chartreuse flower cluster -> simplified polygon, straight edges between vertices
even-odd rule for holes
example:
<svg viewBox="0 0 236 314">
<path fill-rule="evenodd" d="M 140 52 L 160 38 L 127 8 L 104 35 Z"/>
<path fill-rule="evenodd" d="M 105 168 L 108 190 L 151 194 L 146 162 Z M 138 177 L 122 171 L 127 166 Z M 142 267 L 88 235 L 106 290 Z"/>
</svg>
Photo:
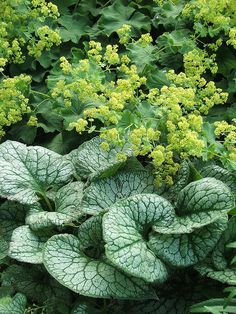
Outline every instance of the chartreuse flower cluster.
<svg viewBox="0 0 236 314">
<path fill-rule="evenodd" d="M 232 119 L 232 125 L 225 121 L 219 121 L 215 122 L 215 134 L 217 137 L 222 139 L 223 137 L 223 145 L 227 154 L 227 157 L 231 160 L 236 161 L 236 119 Z"/>
<path fill-rule="evenodd" d="M 27 97 L 31 80 L 30 76 L 23 75 L 16 76 L 12 78 L 7 78 L 0 81 L 0 139 L 5 133 L 4 128 L 16 123 L 17 122 L 22 120 L 23 115 L 31 112 L 30 106 L 28 104 L 29 100 Z"/>
<path fill-rule="evenodd" d="M 47 25 L 48 21 L 52 26 L 59 16 L 57 6 L 50 2 L 43 0 L 1 0 L 0 15 L 0 68 L 3 68 L 8 62 L 19 63 L 23 63 L 25 59 L 24 51 L 26 47 L 30 55 L 38 57 L 42 54 L 43 50 L 49 50 L 54 45 L 59 45 L 61 41 L 60 40 L 59 32 L 52 27 Z"/>
<path fill-rule="evenodd" d="M 135 41 L 130 36 L 130 26 L 124 24 L 117 32 L 121 42 L 127 49 L 121 53 L 119 45 L 108 45 L 104 48 L 100 42 L 90 41 L 88 46 L 87 57 L 77 62 L 69 61 L 63 56 L 60 60 L 60 66 L 63 74 L 52 89 L 51 95 L 59 105 L 63 101 L 64 105 L 80 115 L 79 119 L 70 123 L 69 128 L 75 128 L 78 133 L 98 131 L 104 140 L 101 147 L 106 151 L 113 145 L 121 146 L 128 142 L 135 155 L 148 156 L 152 161 L 156 169 L 156 181 L 159 186 L 164 180 L 166 184 L 173 184 L 173 177 L 179 169 L 179 158 L 198 157 L 202 156 L 204 145 L 202 134 L 203 118 L 213 106 L 224 104 L 227 99 L 227 94 L 223 93 L 221 89 L 216 87 L 213 81 L 208 82 L 201 76 L 209 69 L 214 73 L 218 70 L 213 58 L 209 58 L 208 54 L 203 51 L 196 49 L 184 55 L 184 72 L 177 74 L 172 70 L 167 73 L 168 84 L 159 89 L 157 88 L 148 89 L 146 85 L 146 78 L 138 73 L 138 68 L 133 63 L 129 54 L 128 45 L 129 40 Z M 145 47 L 152 44 L 152 38 L 150 34 L 144 34 L 136 41 Z M 118 156 L 122 160 L 127 157 L 123 153 Z M 97 126 L 97 121 L 102 122 L 103 126 Z"/>
<path fill-rule="evenodd" d="M 210 36 L 211 37 L 217 36 L 221 33 L 225 35 L 227 39 L 227 44 L 232 46 L 236 49 L 236 25 L 235 4 L 235 0 L 207 0 L 209 1 L 201 0 L 193 0 L 188 2 L 185 6 L 183 11 L 183 15 L 191 18 L 194 22 L 194 28 L 196 32 L 202 37 Z"/>
</svg>

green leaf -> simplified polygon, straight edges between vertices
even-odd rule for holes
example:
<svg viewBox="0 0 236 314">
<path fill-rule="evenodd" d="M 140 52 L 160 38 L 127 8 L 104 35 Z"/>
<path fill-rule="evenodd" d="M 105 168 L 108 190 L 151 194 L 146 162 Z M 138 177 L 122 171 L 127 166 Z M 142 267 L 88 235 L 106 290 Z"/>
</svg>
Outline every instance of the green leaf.
<svg viewBox="0 0 236 314">
<path fill-rule="evenodd" d="M 73 221 L 77 221 L 83 214 L 80 208 L 81 201 L 83 193 L 83 188 L 84 184 L 81 182 L 72 182 L 59 189 L 55 196 L 55 212 L 50 212 L 44 211 L 42 207 L 38 204 L 33 205 L 26 218 L 26 222 L 30 227 L 31 229 L 35 231 L 55 226 L 60 227 L 64 225 L 70 225 Z"/>
<path fill-rule="evenodd" d="M 2 286 L 6 288 L 9 287 L 14 288 L 15 291 L 25 294 L 27 298 L 31 300 L 40 304 L 45 303 L 53 303 L 55 299 L 60 307 L 61 301 L 64 305 L 71 303 L 71 296 L 69 291 L 61 285 L 49 275 L 41 265 L 33 265 L 27 264 L 17 265 L 15 264 L 8 267 L 7 270 L 2 273 Z M 57 307 L 55 305 L 54 314 Z"/>
<path fill-rule="evenodd" d="M 40 236 L 36 234 L 32 231 L 30 230 L 29 226 L 22 226 L 17 228 L 13 231 L 8 254 L 10 257 L 19 261 L 34 264 L 38 264 L 42 263 L 42 252 L 44 245 L 48 238 L 48 237 L 44 236 Z"/>
<path fill-rule="evenodd" d="M 26 309 L 27 300 L 25 296 L 23 294 L 19 293 L 18 293 L 13 297 L 6 297 L 0 298 L 0 313 L 3 314 L 24 314 Z"/>
<path fill-rule="evenodd" d="M 154 178 L 148 171 L 142 170 L 144 171 L 133 171 L 131 172 L 127 171 L 123 171 L 116 174 L 110 178 L 99 179 L 92 182 L 90 186 L 84 191 L 84 196 L 82 202 L 82 209 L 85 213 L 92 214 L 97 214 L 108 209 L 115 203 L 121 199 L 126 198 L 132 195 L 140 194 L 145 193 L 155 193 Z"/>
<path fill-rule="evenodd" d="M 165 50 L 172 52 L 170 53 L 175 53 L 180 52 L 178 53 L 184 54 L 192 50 L 196 47 L 196 43 L 195 42 L 191 37 L 191 32 L 187 29 L 178 29 L 180 30 L 175 30 L 171 32 L 166 32 L 160 36 L 157 40 L 157 44 L 165 48 Z"/>
<path fill-rule="evenodd" d="M 217 60 L 218 68 L 218 72 L 222 74 L 226 77 L 227 77 L 230 75 L 231 71 L 236 69 L 236 65 L 235 56 L 234 50 L 231 49 L 227 47 L 224 46 L 220 48 L 217 54 Z"/>
<path fill-rule="evenodd" d="M 170 224 L 174 218 L 174 210 L 171 204 L 166 200 L 159 196 L 151 194 L 141 194 L 139 195 L 135 195 L 114 204 L 104 216 L 103 221 L 103 225 L 104 239 L 106 243 L 106 255 L 112 263 L 128 273 L 149 282 L 163 282 L 167 279 L 168 273 L 166 266 L 147 246 L 147 241 L 150 230 L 154 225 L 159 226 L 166 226 Z"/>
<path fill-rule="evenodd" d="M 72 41 L 74 43 L 78 43 L 81 37 L 82 36 L 86 34 L 89 30 L 89 24 L 91 24 L 89 19 L 87 16 L 78 14 L 75 14 L 71 15 L 62 15 L 58 20 L 59 24 L 63 26 L 63 28 L 60 28 L 60 33 L 61 37 L 64 42 Z"/>
<path fill-rule="evenodd" d="M 18 203 L 9 201 L 5 201 L 0 207 L 0 235 L 2 236 L 8 241 L 10 240 L 13 230 L 18 227 L 24 224 L 25 220 L 26 208 L 22 205 Z"/>
<path fill-rule="evenodd" d="M 8 252 L 8 244 L 5 240 L 0 238 L 0 260 L 5 258 L 7 256 Z"/>
<path fill-rule="evenodd" d="M 135 30 L 139 30 L 143 29 L 149 32 L 150 28 L 150 18 L 139 12 L 130 6 L 127 6 L 125 2 L 121 0 L 117 0 L 113 4 L 109 6 L 104 8 L 101 12 L 101 16 L 97 23 L 99 27 L 105 34 L 109 36 L 113 32 L 117 30 L 123 26 L 123 24 L 128 24 L 132 26 Z"/>
<path fill-rule="evenodd" d="M 213 313 L 213 314 L 217 313 L 221 314 L 222 313 L 236 313 L 236 300 L 231 300 L 227 306 L 225 306 L 225 299 L 224 299 L 218 298 L 220 299 L 210 299 L 206 301 L 204 301 L 194 305 L 190 308 L 190 312 L 193 313 Z"/>
<path fill-rule="evenodd" d="M 44 194 L 49 188 L 62 185 L 70 180 L 72 173 L 72 169 L 70 163 L 66 161 L 59 155 L 42 147 L 37 146 L 31 147 L 33 146 L 27 147 L 26 145 L 12 141 L 7 141 L 0 145 L 0 166 L 2 170 L 0 174 L 0 192 L 1 196 L 9 199 L 18 201 L 23 204 L 33 204 L 39 200 L 38 194 Z"/>
<path fill-rule="evenodd" d="M 74 150 L 65 157 L 71 162 L 74 168 L 75 173 L 80 177 L 85 178 L 89 177 L 91 179 L 97 177 L 106 177 L 112 175 L 126 162 L 118 160 L 117 153 L 123 152 L 129 156 L 133 155 L 132 154 L 131 150 L 125 147 L 123 148 L 113 148 L 107 152 L 103 150 L 100 146 L 103 140 L 98 137 L 93 138 L 93 139 L 82 144 L 79 148 Z"/>
<path fill-rule="evenodd" d="M 144 70 L 145 66 L 154 64 L 154 62 L 158 60 L 158 52 L 154 45 L 148 44 L 150 45 L 142 45 L 141 43 L 135 42 L 136 43 L 131 43 L 127 46 L 127 50 L 129 51 L 128 55 L 131 60 L 136 64 L 139 72 L 141 72 Z"/>
<path fill-rule="evenodd" d="M 164 234 L 159 234 L 153 233 L 150 237 L 150 239 L 148 243 L 153 252 L 162 260 L 171 265 L 175 267 L 187 267 L 195 264 L 200 262 L 205 259 L 207 255 L 211 252 L 214 247 L 219 239 L 222 233 L 225 230 L 228 220 L 226 215 L 225 219 L 221 219 L 204 227 L 197 229 L 189 234 L 170 234 L 172 235 Z"/>
<path fill-rule="evenodd" d="M 107 262 L 88 257 L 84 253 L 81 249 L 81 241 L 73 235 L 65 234 L 56 235 L 49 239 L 46 244 L 44 250 L 44 265 L 50 274 L 63 285 L 73 291 L 81 294 L 87 296 L 103 298 L 116 298 L 121 299 L 144 298 L 154 298 L 153 292 L 147 286 L 143 281 L 135 278 L 130 278 L 114 267 Z"/>
</svg>

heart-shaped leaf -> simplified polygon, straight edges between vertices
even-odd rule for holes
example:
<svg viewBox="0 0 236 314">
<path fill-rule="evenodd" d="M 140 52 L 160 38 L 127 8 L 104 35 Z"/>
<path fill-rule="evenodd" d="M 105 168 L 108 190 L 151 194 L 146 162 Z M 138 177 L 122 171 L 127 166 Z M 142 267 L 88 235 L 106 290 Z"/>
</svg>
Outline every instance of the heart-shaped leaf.
<svg viewBox="0 0 236 314">
<path fill-rule="evenodd" d="M 30 263 L 34 264 L 38 264 L 42 263 L 42 250 L 46 241 L 47 241 L 48 237 L 44 236 L 40 236 L 36 234 L 32 231 L 30 230 L 29 226 L 22 226 L 15 229 L 12 235 L 8 254 L 10 257 L 22 262 Z"/>
<path fill-rule="evenodd" d="M 96 137 L 91 140 L 84 143 L 78 148 L 69 153 L 66 157 L 72 164 L 74 168 L 74 172 L 80 177 L 85 178 L 89 177 L 91 179 L 97 177 L 105 177 L 109 176 L 113 174 L 123 165 L 124 165 L 124 161 L 119 161 L 117 154 L 122 152 L 128 156 L 132 156 L 132 152 L 128 147 L 118 148 L 120 147 L 113 148 L 108 151 L 104 151 L 100 146 L 102 139 L 98 137 Z"/>
<path fill-rule="evenodd" d="M 148 236 L 151 229 L 154 225 L 166 227 L 174 220 L 174 210 L 172 206 L 168 201 L 161 197 L 153 194 L 142 194 L 140 195 L 135 195 L 116 203 L 104 216 L 103 221 L 103 231 L 106 244 L 106 254 L 109 260 L 110 260 L 124 271 L 132 275 L 143 279 L 149 282 L 158 282 L 160 283 L 166 280 L 168 273 L 166 266 L 147 246 Z"/>
<path fill-rule="evenodd" d="M 30 226 L 31 229 L 36 231 L 41 229 L 48 228 L 55 226 L 59 227 L 64 225 L 68 225 L 77 220 L 84 214 L 81 210 L 81 205 L 80 205 L 83 193 L 83 188 L 84 184 L 81 182 L 72 182 L 59 189 L 55 196 L 55 211 L 51 212 L 44 211 L 42 207 L 38 204 L 32 205 L 26 219 L 26 223 Z"/>
<path fill-rule="evenodd" d="M 109 208 L 120 199 L 127 198 L 132 195 L 140 194 L 145 193 L 154 193 L 156 190 L 154 184 L 153 185 L 154 180 L 153 176 L 147 171 L 142 170 L 144 171 L 120 172 L 110 178 L 106 178 L 93 181 L 89 187 L 84 191 L 84 196 L 82 202 L 82 208 L 85 213 L 92 214 L 97 214 Z"/>
<path fill-rule="evenodd" d="M 86 296 L 105 298 L 132 299 L 139 298 L 155 298 L 153 293 L 143 281 L 135 278 L 129 277 L 105 261 L 97 260 L 86 255 L 84 253 L 81 249 L 82 242 L 75 236 L 67 234 L 62 234 L 60 235 L 56 235 L 49 239 L 46 244 L 44 250 L 44 264 L 51 275 L 63 285 L 72 290 Z"/>
<path fill-rule="evenodd" d="M 15 200 L 23 204 L 32 204 L 38 201 L 39 198 L 37 194 L 45 194 L 48 188 L 64 184 L 70 180 L 72 173 L 72 168 L 69 162 L 64 160 L 62 156 L 42 147 L 36 146 L 32 147 L 13 141 L 7 141 L 0 145 L 0 165 L 1 169 L 0 178 L 0 192 L 1 196 L 9 199 L 10 200 Z"/>
</svg>

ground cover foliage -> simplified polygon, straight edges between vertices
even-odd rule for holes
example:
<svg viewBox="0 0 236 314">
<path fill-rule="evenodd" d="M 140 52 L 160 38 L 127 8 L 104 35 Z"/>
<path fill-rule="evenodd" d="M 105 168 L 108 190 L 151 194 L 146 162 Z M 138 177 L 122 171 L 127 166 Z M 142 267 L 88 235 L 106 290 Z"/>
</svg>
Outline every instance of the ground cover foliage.
<svg viewBox="0 0 236 314">
<path fill-rule="evenodd" d="M 236 189 L 236 21 L 235 0 L 147 0 L 100 0 L 52 0 L 3 0 L 0 9 L 0 271 L 0 314 L 29 314 L 164 313 L 178 314 L 199 313 L 236 313 L 236 209 L 235 205 Z"/>
</svg>

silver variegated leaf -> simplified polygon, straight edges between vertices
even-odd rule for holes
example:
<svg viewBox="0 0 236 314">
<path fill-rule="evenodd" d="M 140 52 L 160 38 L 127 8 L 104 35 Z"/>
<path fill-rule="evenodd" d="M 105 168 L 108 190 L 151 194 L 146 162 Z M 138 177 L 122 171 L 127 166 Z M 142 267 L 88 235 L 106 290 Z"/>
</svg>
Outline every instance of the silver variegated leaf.
<svg viewBox="0 0 236 314">
<path fill-rule="evenodd" d="M 156 189 L 153 183 L 155 178 L 147 171 L 143 170 L 141 171 L 123 172 L 123 171 L 116 174 L 110 178 L 106 178 L 100 179 L 93 181 L 89 187 L 84 191 L 84 196 L 82 200 L 82 209 L 85 213 L 92 214 L 98 214 L 108 209 L 115 203 L 121 199 L 126 198 L 132 195 L 140 194 L 145 193 L 155 193 Z"/>
<path fill-rule="evenodd" d="M 0 145 L 0 166 L 1 170 L 0 177 L 0 195 L 5 198 L 17 201 L 23 204 L 33 204 L 39 200 L 38 194 L 45 195 L 47 190 L 52 187 L 63 185 L 71 179 L 72 173 L 72 168 L 71 164 L 58 154 L 45 148 L 37 146 L 30 146 L 28 147 L 24 144 L 13 141 L 7 141 Z"/>
<path fill-rule="evenodd" d="M 110 176 L 116 172 L 126 162 L 119 160 L 117 153 L 124 153 L 128 156 L 132 155 L 131 149 L 125 147 L 121 148 L 113 148 L 108 151 L 104 151 L 100 146 L 102 139 L 98 137 L 96 137 L 91 140 L 84 143 L 78 148 L 69 153 L 66 157 L 71 163 L 77 176 L 84 178 L 89 178 L 91 179 L 97 177 L 105 177 Z"/>
<path fill-rule="evenodd" d="M 154 226 L 166 227 L 172 223 L 175 215 L 172 205 L 165 199 L 159 196 L 152 194 L 143 194 L 132 196 L 117 203 L 104 215 L 103 222 L 103 229 L 104 239 L 106 243 L 106 256 L 118 267 L 129 274 L 143 279 L 148 282 L 153 282 L 162 283 L 167 279 L 168 271 L 166 266 L 149 248 L 147 244 L 150 229 Z"/>
</svg>

